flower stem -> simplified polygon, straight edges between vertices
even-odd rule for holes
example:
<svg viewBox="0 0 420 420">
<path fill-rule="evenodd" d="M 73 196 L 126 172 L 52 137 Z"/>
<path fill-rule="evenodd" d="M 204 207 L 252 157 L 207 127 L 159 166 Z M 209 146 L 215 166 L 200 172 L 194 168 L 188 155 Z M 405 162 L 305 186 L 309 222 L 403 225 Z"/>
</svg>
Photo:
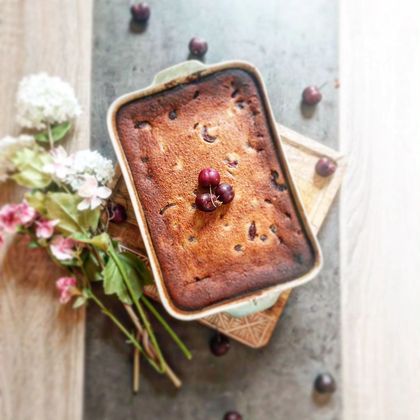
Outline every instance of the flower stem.
<svg viewBox="0 0 420 420">
<path fill-rule="evenodd" d="M 142 295 L 141 300 L 147 308 L 155 317 L 164 328 L 178 346 L 183 353 L 187 359 L 191 360 L 192 356 L 191 352 L 189 350 L 176 333 L 169 325 L 156 309 L 154 307 L 146 297 L 146 296 Z"/>
<path fill-rule="evenodd" d="M 91 249 L 100 268 L 103 270 L 105 265 L 104 264 L 103 260 L 95 247 L 96 246 L 91 245 L 90 244 L 89 249 Z"/>
<path fill-rule="evenodd" d="M 147 333 L 142 326 L 136 314 L 131 305 L 127 304 L 123 304 L 128 314 L 136 328 L 139 335 L 143 338 L 148 337 Z M 154 360 L 156 359 L 156 353 L 154 350 L 154 348 L 149 345 L 149 341 L 147 340 L 148 341 L 143 341 L 144 352 L 151 358 Z"/>
<path fill-rule="evenodd" d="M 128 339 L 140 352 L 144 354 L 144 350 L 140 344 L 136 339 L 125 327 L 114 315 L 111 311 L 106 308 L 105 306 L 90 289 L 89 297 L 95 302 L 105 315 L 107 315 L 124 334 Z M 160 367 L 152 360 L 148 357 L 145 357 L 155 370 L 159 372 L 161 371 Z"/>
<path fill-rule="evenodd" d="M 139 349 L 136 347 L 134 348 L 133 365 L 133 391 L 136 395 L 138 393 L 140 386 L 140 361 L 141 361 L 140 357 L 140 353 Z M 140 337 L 138 332 L 136 339 L 139 341 Z"/>
<path fill-rule="evenodd" d="M 161 372 L 164 373 L 166 363 L 148 319 L 147 316 L 143 310 L 136 297 L 134 291 L 130 282 L 127 277 L 124 267 L 123 267 L 119 258 L 114 249 L 112 243 L 108 250 L 110 256 L 114 261 L 124 281 L 129 293 L 132 300 L 139 314 L 148 333 L 154 347 L 157 353 L 157 356 L 160 362 L 161 366 Z"/>
<path fill-rule="evenodd" d="M 141 336 L 148 335 L 141 325 L 137 316 L 130 305 L 126 304 L 125 303 L 125 307 L 129 315 L 137 329 L 137 338 L 139 341 Z M 164 372 L 177 388 L 178 388 L 183 384 L 166 362 L 164 359 L 164 368 L 165 366 Z M 147 357 L 156 358 L 155 347 L 148 347 L 148 345 L 144 344 L 144 353 Z M 148 354 L 152 350 L 153 352 L 152 354 Z"/>
<path fill-rule="evenodd" d="M 54 147 L 54 141 L 52 135 L 51 125 L 48 123 L 47 124 L 47 128 L 49 142 L 50 148 L 51 151 Z"/>
</svg>

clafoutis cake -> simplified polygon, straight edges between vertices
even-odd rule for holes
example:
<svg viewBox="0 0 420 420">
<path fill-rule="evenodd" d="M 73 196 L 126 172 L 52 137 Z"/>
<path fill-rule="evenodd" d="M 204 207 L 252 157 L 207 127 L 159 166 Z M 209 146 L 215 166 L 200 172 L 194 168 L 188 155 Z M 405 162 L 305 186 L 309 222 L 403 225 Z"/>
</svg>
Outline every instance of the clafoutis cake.
<svg viewBox="0 0 420 420">
<path fill-rule="evenodd" d="M 177 308 L 188 311 L 197 310 L 297 278 L 309 272 L 314 267 L 315 253 L 301 219 L 282 164 L 279 159 L 259 84 L 252 73 L 240 68 L 231 68 L 187 80 L 183 83 L 121 105 L 116 115 L 116 131 L 138 196 L 143 210 L 166 290 Z M 197 178 L 202 168 L 213 168 L 219 173 L 222 181 L 233 187 L 234 197 L 228 204 L 220 205 L 213 211 L 201 211 L 196 204 L 197 194 L 203 193 Z"/>
</svg>

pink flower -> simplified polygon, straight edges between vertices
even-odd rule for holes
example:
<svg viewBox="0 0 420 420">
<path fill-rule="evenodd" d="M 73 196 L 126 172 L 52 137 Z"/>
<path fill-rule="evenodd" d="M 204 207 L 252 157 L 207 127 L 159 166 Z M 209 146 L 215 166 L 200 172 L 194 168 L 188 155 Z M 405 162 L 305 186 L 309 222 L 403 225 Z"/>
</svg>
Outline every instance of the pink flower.
<svg viewBox="0 0 420 420">
<path fill-rule="evenodd" d="M 18 209 L 17 211 L 19 220 L 21 225 L 26 225 L 31 223 L 36 219 L 37 215 L 36 210 L 30 206 L 28 204 L 25 200 L 22 203 L 18 205 Z"/>
<path fill-rule="evenodd" d="M 17 227 L 21 225 L 27 225 L 33 222 L 37 215 L 36 210 L 31 207 L 24 201 L 19 204 L 7 204 L 3 206 L 0 210 L 0 227 L 5 231 L 11 233 L 15 232 Z"/>
<path fill-rule="evenodd" d="M 74 256 L 74 250 L 75 242 L 70 238 L 66 238 L 62 236 L 57 236 L 51 241 L 50 247 L 52 254 L 59 260 L 71 260 Z"/>
<path fill-rule="evenodd" d="M 73 162 L 74 157 L 68 155 L 66 151 L 62 146 L 58 146 L 58 147 L 54 149 L 50 152 L 52 159 L 52 163 L 45 165 L 43 169 L 45 172 L 53 175 L 57 177 L 58 179 L 63 180 L 72 172 L 72 168 Z"/>
<path fill-rule="evenodd" d="M 0 247 L 4 244 L 5 240 L 4 235 L 1 229 L 0 232 Z"/>
<path fill-rule="evenodd" d="M 64 304 L 69 302 L 71 298 L 75 293 L 74 294 L 74 289 L 76 286 L 77 282 L 76 278 L 72 277 L 60 277 L 56 282 L 56 286 L 57 288 L 60 292 L 60 303 Z"/>
<path fill-rule="evenodd" d="M 112 191 L 108 188 L 104 186 L 98 186 L 98 180 L 93 176 L 89 175 L 85 177 L 85 180 L 78 190 L 78 194 L 84 199 L 79 203 L 78 208 L 79 210 L 94 209 L 100 206 L 102 202 L 102 199 L 106 199 L 110 196 Z"/>
<path fill-rule="evenodd" d="M 59 222 L 59 220 L 46 220 L 42 219 L 38 221 L 36 221 L 36 236 L 39 238 L 48 239 L 52 236 L 54 232 L 54 228 Z"/>
<path fill-rule="evenodd" d="M 19 224 L 19 220 L 17 216 L 17 204 L 5 204 L 0 210 L 0 225 L 3 230 L 10 233 L 14 232 Z"/>
</svg>

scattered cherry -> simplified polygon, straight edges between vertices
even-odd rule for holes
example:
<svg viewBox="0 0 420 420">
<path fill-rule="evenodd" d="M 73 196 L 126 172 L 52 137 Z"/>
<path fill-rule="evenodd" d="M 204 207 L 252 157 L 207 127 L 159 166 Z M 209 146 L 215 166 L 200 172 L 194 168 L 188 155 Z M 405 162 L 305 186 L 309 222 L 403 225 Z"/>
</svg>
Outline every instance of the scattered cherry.
<svg viewBox="0 0 420 420">
<path fill-rule="evenodd" d="M 230 347 L 230 341 L 228 337 L 222 334 L 218 333 L 216 333 L 213 337 L 210 342 L 210 347 L 211 351 L 215 356 L 219 357 L 224 355 L 229 351 Z"/>
<path fill-rule="evenodd" d="M 144 23 L 149 19 L 150 15 L 150 8 L 148 4 L 143 2 L 141 3 L 135 4 L 131 6 L 131 9 L 130 9 L 133 20 L 140 23 Z"/>
<path fill-rule="evenodd" d="M 235 411 L 228 411 L 224 416 L 223 420 L 242 420 L 243 418 L 241 414 Z"/>
<path fill-rule="evenodd" d="M 334 377 L 329 373 L 320 373 L 316 378 L 314 382 L 314 387 L 317 392 L 321 394 L 329 394 L 335 392 L 336 388 L 336 383 Z"/>
<path fill-rule="evenodd" d="M 198 37 L 194 37 L 190 40 L 189 45 L 189 49 L 191 53 L 192 54 L 196 56 L 201 56 L 205 55 L 208 49 L 208 45 L 206 41 L 203 39 Z"/>
<path fill-rule="evenodd" d="M 326 157 L 321 157 L 318 161 L 315 167 L 316 173 L 321 176 L 323 177 L 327 177 L 331 175 L 336 171 L 336 167 L 337 167 L 336 163 L 330 159 Z"/>
<path fill-rule="evenodd" d="M 113 222 L 114 223 L 119 224 L 125 222 L 127 219 L 127 215 L 125 207 L 120 204 L 112 203 L 111 202 L 108 206 L 109 220 Z"/>
<path fill-rule="evenodd" d="M 206 193 L 202 193 L 197 195 L 195 201 L 196 207 L 200 210 L 207 212 L 209 212 L 214 211 L 217 207 L 217 198 L 214 194 Z"/>
<path fill-rule="evenodd" d="M 322 97 L 322 96 L 321 92 L 319 88 L 315 86 L 308 86 L 303 90 L 302 95 L 302 100 L 306 105 L 313 106 L 317 104 L 321 101 Z"/>
<path fill-rule="evenodd" d="M 223 204 L 227 204 L 231 202 L 233 199 L 235 195 L 234 191 L 231 185 L 226 183 L 220 183 L 216 188 L 214 192 L 217 197 L 217 199 L 223 203 Z"/>
<path fill-rule="evenodd" d="M 203 187 L 215 187 L 219 185 L 220 181 L 220 175 L 218 171 L 212 168 L 206 168 L 201 170 L 199 174 L 198 181 L 199 185 Z"/>
</svg>

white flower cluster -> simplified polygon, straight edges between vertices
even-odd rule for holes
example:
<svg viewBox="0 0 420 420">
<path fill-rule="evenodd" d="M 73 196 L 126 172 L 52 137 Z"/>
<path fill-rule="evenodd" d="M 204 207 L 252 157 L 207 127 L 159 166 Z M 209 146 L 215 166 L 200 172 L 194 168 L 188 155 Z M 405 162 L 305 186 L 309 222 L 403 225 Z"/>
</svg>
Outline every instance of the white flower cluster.
<svg viewBox="0 0 420 420">
<path fill-rule="evenodd" d="M 106 185 L 111 180 L 114 175 L 114 168 L 112 161 L 104 157 L 98 151 L 84 150 L 74 153 L 73 172 L 76 175 L 93 175 L 97 180 L 99 184 Z M 72 180 L 70 184 L 74 190 L 80 187 L 75 185 L 74 184 L 77 180 Z"/>
<path fill-rule="evenodd" d="M 105 158 L 98 151 L 82 150 L 77 152 L 73 156 L 73 164 L 70 172 L 66 178 L 66 182 L 75 190 L 79 189 L 81 185 L 84 181 L 87 175 L 91 175 L 95 177 L 99 184 L 106 185 L 111 180 L 114 175 L 114 168 L 111 160 Z"/>
<path fill-rule="evenodd" d="M 19 150 L 26 147 L 32 147 L 35 143 L 33 136 L 27 135 L 22 135 L 15 137 L 7 136 L 0 140 L 0 183 L 6 181 L 9 173 L 13 171 L 15 168 L 11 160 L 14 154 Z"/>
<path fill-rule="evenodd" d="M 51 174 L 61 181 L 69 185 L 76 192 L 85 181 L 87 176 L 93 176 L 99 185 L 106 185 L 112 178 L 114 174 L 114 168 L 112 162 L 104 157 L 98 151 L 82 150 L 68 156 L 66 152 L 61 146 L 51 151 L 53 162 L 43 169 L 47 172 Z"/>
<path fill-rule="evenodd" d="M 40 73 L 23 78 L 20 83 L 17 95 L 17 122 L 23 127 L 34 129 L 45 129 L 47 124 L 54 124 L 68 121 L 81 114 L 81 109 L 72 87 L 58 77 L 52 77 L 44 73 Z"/>
</svg>

